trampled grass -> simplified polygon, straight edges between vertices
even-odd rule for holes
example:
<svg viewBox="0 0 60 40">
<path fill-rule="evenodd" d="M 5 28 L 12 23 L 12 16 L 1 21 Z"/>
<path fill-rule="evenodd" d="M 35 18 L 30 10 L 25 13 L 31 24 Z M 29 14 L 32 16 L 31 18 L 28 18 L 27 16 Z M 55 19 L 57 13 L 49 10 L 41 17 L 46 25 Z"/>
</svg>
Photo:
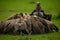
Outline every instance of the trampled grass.
<svg viewBox="0 0 60 40">
<path fill-rule="evenodd" d="M 52 14 L 52 21 L 60 30 L 60 17 L 58 20 L 57 17 L 58 13 L 60 13 L 60 0 L 4 0 L 0 0 L 0 21 L 4 21 L 5 20 L 10 16 L 15 13 L 26 12 L 30 13 L 34 10 L 36 6 L 35 5 L 37 4 L 34 4 L 38 1 L 41 3 L 41 6 L 43 10 L 44 10 L 46 14 Z M 5 34 L 7 35 L 1 34 L 0 35 L 0 40 L 60 40 L 60 31 L 58 32 L 50 33 L 46 34 L 32 35 L 22 35 L 24 36 L 20 35 L 13 35 Z"/>
</svg>

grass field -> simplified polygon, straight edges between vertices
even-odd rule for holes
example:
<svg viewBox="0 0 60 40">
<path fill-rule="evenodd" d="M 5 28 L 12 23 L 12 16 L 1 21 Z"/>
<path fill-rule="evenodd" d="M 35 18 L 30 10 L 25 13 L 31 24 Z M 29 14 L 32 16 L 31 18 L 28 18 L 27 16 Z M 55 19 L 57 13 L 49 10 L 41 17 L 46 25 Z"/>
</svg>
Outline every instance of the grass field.
<svg viewBox="0 0 60 40">
<path fill-rule="evenodd" d="M 60 30 L 60 17 L 59 19 L 60 16 L 58 18 L 58 14 L 59 16 L 60 14 L 59 15 L 60 11 L 60 0 L 0 0 L 0 21 L 4 21 L 5 20 L 10 16 L 15 13 L 25 12 L 30 13 L 34 10 L 36 6 L 36 2 L 39 1 L 41 4 L 42 9 L 44 10 L 46 14 L 52 14 L 52 21 Z M 8 35 L 0 34 L 0 40 L 60 40 L 60 31 L 58 32 L 50 33 L 46 34 L 34 35 L 12 35 L 6 34 Z"/>
</svg>

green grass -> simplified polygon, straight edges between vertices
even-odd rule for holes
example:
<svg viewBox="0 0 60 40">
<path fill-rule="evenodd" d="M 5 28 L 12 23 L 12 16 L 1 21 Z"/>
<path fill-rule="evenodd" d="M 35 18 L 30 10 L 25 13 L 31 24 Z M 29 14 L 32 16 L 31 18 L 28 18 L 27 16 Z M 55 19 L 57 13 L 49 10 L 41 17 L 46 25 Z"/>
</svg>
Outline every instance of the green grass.
<svg viewBox="0 0 60 40">
<path fill-rule="evenodd" d="M 26 12 L 30 13 L 34 10 L 36 6 L 35 5 L 37 4 L 34 4 L 38 1 L 41 3 L 41 6 L 43 10 L 44 10 L 46 14 L 52 14 L 52 21 L 60 30 L 60 17 L 59 19 L 57 18 L 58 14 L 59 12 L 60 14 L 60 0 L 4 0 L 0 0 L 0 21 L 4 21 L 5 20 L 10 16 L 15 13 Z M 60 31 L 58 32 L 50 33 L 46 34 L 34 35 L 22 35 L 24 36 L 20 35 L 12 35 L 6 34 L 8 35 L 0 34 L 0 40 L 60 40 Z"/>
<path fill-rule="evenodd" d="M 24 36 L 20 35 L 7 35 L 9 34 L 5 35 L 3 34 L 1 35 L 0 36 L 0 40 L 60 40 L 60 35 L 59 37 L 60 32 L 55 32 L 53 33 L 46 34 L 34 35 L 22 35 Z"/>
<path fill-rule="evenodd" d="M 41 5 L 42 9 L 46 12 L 44 13 L 49 13 L 53 15 L 55 17 L 60 10 L 60 1 L 59 0 L 0 0 L 0 19 L 1 21 L 7 19 L 5 18 L 9 18 L 7 17 L 11 15 L 14 13 L 26 12 L 30 13 L 34 10 L 36 6 L 35 5 L 37 4 L 34 4 L 38 1 L 42 4 Z M 32 3 L 33 2 L 35 3 Z"/>
</svg>

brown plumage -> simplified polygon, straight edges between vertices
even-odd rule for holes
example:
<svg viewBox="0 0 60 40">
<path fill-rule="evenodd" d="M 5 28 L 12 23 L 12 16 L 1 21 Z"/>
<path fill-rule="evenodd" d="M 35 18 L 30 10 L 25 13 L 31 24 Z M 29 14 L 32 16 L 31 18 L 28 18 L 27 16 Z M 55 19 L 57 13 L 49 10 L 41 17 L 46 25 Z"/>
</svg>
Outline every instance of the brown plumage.
<svg viewBox="0 0 60 40">
<path fill-rule="evenodd" d="M 11 16 L 13 17 L 8 18 L 8 20 L 1 22 L 0 23 L 0 33 L 5 33 L 6 34 L 7 33 L 20 34 L 21 32 L 25 34 L 42 34 L 52 32 L 53 32 L 55 31 L 53 30 L 58 31 L 58 28 L 55 26 L 57 25 L 55 25 L 51 22 L 47 20 L 40 17 L 34 16 L 33 15 L 31 16 L 28 14 L 24 14 L 20 13 L 22 14 L 18 14 L 15 16 Z M 18 16 L 17 17 L 17 15 L 18 15 Z"/>
</svg>

